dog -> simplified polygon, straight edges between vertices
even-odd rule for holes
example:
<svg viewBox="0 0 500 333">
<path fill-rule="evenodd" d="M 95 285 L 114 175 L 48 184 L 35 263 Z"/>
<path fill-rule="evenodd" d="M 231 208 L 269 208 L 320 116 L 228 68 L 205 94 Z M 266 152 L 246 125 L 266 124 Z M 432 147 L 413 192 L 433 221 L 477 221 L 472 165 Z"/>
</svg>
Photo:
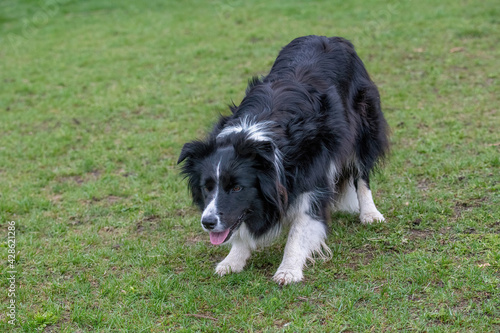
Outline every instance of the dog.
<svg viewBox="0 0 500 333">
<path fill-rule="evenodd" d="M 230 105 L 231 115 L 221 117 L 206 139 L 185 143 L 177 163 L 182 163 L 181 172 L 187 179 L 193 201 L 202 211 L 201 220 L 202 228 L 209 233 L 212 245 L 231 244 L 230 253 L 216 267 L 216 273 L 221 276 L 242 271 L 253 249 L 268 245 L 284 229 L 289 231 L 282 262 L 273 278 L 280 286 L 303 280 L 303 268 L 310 259 L 331 257 L 331 251 L 325 243 L 331 209 L 358 213 L 362 224 L 385 220 L 373 202 L 369 179 L 371 173 L 387 155 L 389 150 L 388 125 L 381 110 L 379 93 L 351 43 L 342 37 L 311 36 L 298 37 L 282 49 L 267 76 L 250 80 L 240 106 Z"/>
</svg>

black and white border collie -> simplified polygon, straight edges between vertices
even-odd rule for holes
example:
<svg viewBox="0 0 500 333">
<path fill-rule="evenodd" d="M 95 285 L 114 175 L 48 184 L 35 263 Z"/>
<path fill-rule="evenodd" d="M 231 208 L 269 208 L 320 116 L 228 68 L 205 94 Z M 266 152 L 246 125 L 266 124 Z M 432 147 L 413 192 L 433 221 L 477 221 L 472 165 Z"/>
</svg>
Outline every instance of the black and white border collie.
<svg viewBox="0 0 500 333">
<path fill-rule="evenodd" d="M 362 224 L 385 220 L 375 206 L 369 184 L 369 177 L 375 166 L 388 152 L 388 126 L 381 110 L 379 93 L 350 42 L 338 37 L 305 36 L 295 39 L 281 50 L 269 74 L 261 79 L 253 78 L 240 105 L 231 107 L 232 115 L 221 117 L 211 133 L 205 140 L 185 143 L 178 161 L 183 163 L 182 172 L 188 179 L 194 203 L 202 210 L 201 223 L 204 230 L 210 233 L 210 242 L 215 245 L 230 243 L 232 247 L 226 258 L 216 266 L 218 275 L 242 271 L 252 250 L 270 243 L 283 228 L 289 230 L 283 260 L 273 278 L 282 285 L 303 280 L 303 266 L 317 254 L 321 257 L 328 257 L 331 253 L 325 242 L 331 209 L 358 212 Z"/>
</svg>

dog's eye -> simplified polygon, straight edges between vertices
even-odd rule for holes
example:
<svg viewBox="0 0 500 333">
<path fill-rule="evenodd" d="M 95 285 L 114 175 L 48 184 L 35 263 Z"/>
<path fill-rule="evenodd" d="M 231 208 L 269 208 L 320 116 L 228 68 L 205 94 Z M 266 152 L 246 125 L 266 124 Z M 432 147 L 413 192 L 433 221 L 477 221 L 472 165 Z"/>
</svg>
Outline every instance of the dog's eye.
<svg viewBox="0 0 500 333">
<path fill-rule="evenodd" d="M 231 192 L 240 192 L 242 189 L 242 187 L 238 185 L 235 185 L 231 190 Z"/>
<path fill-rule="evenodd" d="M 204 191 L 207 192 L 211 192 L 213 189 L 214 188 L 213 185 L 207 185 L 203 186 Z"/>
</svg>

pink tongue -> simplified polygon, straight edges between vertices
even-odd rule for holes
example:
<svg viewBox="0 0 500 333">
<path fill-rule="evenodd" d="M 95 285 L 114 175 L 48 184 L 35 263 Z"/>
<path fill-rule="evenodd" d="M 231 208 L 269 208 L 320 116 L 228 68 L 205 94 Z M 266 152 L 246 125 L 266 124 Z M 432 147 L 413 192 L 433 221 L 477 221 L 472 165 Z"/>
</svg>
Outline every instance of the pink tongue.
<svg viewBox="0 0 500 333">
<path fill-rule="evenodd" d="M 222 232 L 210 232 L 210 240 L 213 245 L 219 245 L 223 243 L 228 235 L 230 231 L 229 227 L 228 229 Z"/>
</svg>

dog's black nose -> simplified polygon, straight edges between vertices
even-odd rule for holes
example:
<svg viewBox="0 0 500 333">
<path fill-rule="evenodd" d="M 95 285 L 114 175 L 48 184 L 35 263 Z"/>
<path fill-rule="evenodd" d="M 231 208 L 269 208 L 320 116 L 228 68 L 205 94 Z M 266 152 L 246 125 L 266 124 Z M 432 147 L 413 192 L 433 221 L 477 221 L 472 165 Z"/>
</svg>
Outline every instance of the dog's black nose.
<svg viewBox="0 0 500 333">
<path fill-rule="evenodd" d="M 217 219 L 216 216 L 207 216 L 202 218 L 202 225 L 208 230 L 212 230 L 216 227 L 217 223 Z"/>
</svg>

